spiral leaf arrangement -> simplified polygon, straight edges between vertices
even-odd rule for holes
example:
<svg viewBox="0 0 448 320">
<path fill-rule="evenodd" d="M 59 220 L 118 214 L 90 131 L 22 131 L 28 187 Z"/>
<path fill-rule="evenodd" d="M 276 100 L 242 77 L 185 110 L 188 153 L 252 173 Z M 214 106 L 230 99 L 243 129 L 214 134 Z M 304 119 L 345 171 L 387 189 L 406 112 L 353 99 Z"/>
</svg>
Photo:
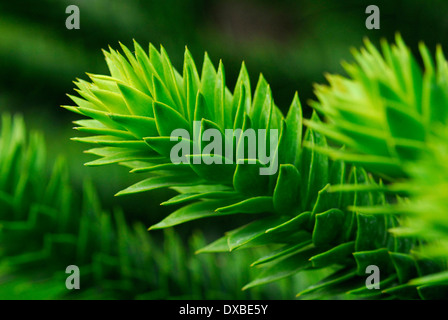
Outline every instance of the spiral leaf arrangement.
<svg viewBox="0 0 448 320">
<path fill-rule="evenodd" d="M 64 160 L 60 157 L 51 167 L 46 155 L 45 145 L 41 134 L 34 132 L 28 135 L 22 117 L 5 115 L 0 119 L 0 298 L 5 299 L 34 299 L 38 298 L 87 299 L 164 299 L 173 297 L 191 299 L 268 299 L 287 296 L 292 290 L 290 284 L 276 285 L 269 291 L 241 292 L 240 287 L 251 277 L 245 268 L 255 254 L 236 255 L 229 260 L 220 255 L 195 257 L 192 253 L 207 244 L 201 233 L 193 234 L 186 246 L 178 235 L 168 229 L 165 234 L 162 249 L 159 241 L 151 237 L 140 222 L 131 228 L 119 209 L 112 214 L 102 209 L 92 184 L 85 182 L 82 197 L 73 190 Z M 77 265 L 80 271 L 81 289 L 69 291 L 64 284 L 68 276 L 65 272 L 68 265 Z M 222 273 L 216 262 L 227 271 Z"/>
<path fill-rule="evenodd" d="M 175 189 L 179 194 L 162 204 L 182 206 L 150 229 L 166 228 L 196 219 L 236 214 L 249 215 L 253 221 L 234 230 L 199 251 L 204 252 L 229 251 L 263 245 L 275 246 L 271 253 L 256 260 L 252 265 L 264 267 L 263 272 L 244 288 L 250 288 L 284 278 L 306 270 L 322 270 L 327 276 L 299 294 L 321 297 L 350 293 L 359 297 L 430 298 L 439 293 L 440 287 L 432 285 L 411 285 L 407 282 L 414 277 L 429 275 L 441 268 L 437 263 L 416 257 L 410 253 L 415 244 L 413 239 L 394 236 L 387 231 L 400 225 L 395 215 L 370 215 L 357 208 L 387 205 L 381 184 L 363 169 L 345 165 L 345 159 L 333 161 L 322 150 L 329 150 L 324 134 L 323 125 L 315 112 L 309 122 L 312 126 L 302 134 L 302 113 L 299 98 L 296 94 L 285 118 L 275 104 L 268 83 L 260 76 L 253 95 L 247 71 L 243 64 L 233 93 L 226 87 L 224 65 L 220 62 L 217 71 L 206 54 L 200 76 L 192 57 L 186 49 L 182 76 L 173 67 L 163 47 L 159 51 L 150 44 L 148 54 L 135 42 L 134 53 L 122 45 L 123 54 L 112 49 L 104 52 L 111 75 L 90 75 L 91 82 L 80 80 L 76 82 L 80 97 L 70 96 L 77 105 L 64 107 L 91 119 L 77 121 L 77 129 L 91 135 L 74 139 L 93 144 L 96 148 L 86 151 L 100 158 L 86 164 L 91 166 L 117 163 L 131 168 L 131 172 L 144 174 L 146 178 L 117 194 L 121 195 L 142 192 L 165 187 Z M 175 164 L 170 161 L 170 152 L 177 141 L 171 141 L 170 136 L 174 130 L 181 128 L 189 132 L 189 137 L 195 137 L 194 121 L 200 122 L 199 134 L 210 128 L 218 129 L 224 137 L 226 129 L 251 129 L 280 130 L 278 145 L 267 147 L 279 163 L 278 173 L 270 175 L 260 175 L 258 169 L 264 166 L 264 159 L 238 158 L 238 152 L 234 152 L 230 164 L 195 165 L 194 158 L 220 158 L 220 154 L 208 152 L 190 153 L 185 161 Z M 368 290 L 365 285 L 366 269 L 370 265 L 378 265 L 382 271 L 381 290 Z M 359 185 L 361 188 L 347 192 L 330 192 L 330 185 Z M 194 150 L 194 140 L 182 138 Z M 235 142 L 237 149 L 242 143 L 241 138 Z M 364 165 L 370 161 L 360 161 Z"/>
</svg>

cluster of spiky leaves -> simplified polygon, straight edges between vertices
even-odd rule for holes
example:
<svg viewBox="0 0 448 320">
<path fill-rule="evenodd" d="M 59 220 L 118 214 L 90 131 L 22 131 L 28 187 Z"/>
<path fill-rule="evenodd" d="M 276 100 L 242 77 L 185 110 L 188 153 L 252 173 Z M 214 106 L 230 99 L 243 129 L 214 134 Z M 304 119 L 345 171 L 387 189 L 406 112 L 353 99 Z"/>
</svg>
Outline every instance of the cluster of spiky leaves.
<svg viewBox="0 0 448 320">
<path fill-rule="evenodd" d="M 393 183 L 382 188 L 392 192 L 400 192 L 406 198 L 393 205 L 359 209 L 375 214 L 388 212 L 394 214 L 401 213 L 405 218 L 401 227 L 393 229 L 394 234 L 415 237 L 422 243 L 415 250 L 419 255 L 438 260 L 444 271 L 448 254 L 448 218 L 447 214 L 448 206 L 447 144 L 448 78 L 448 64 L 439 45 L 436 50 L 435 63 L 425 44 L 420 44 L 419 48 L 423 63 L 423 69 L 398 35 L 394 46 L 382 41 L 382 54 L 367 40 L 364 48 L 359 51 L 354 51 L 355 64 L 344 64 L 350 78 L 339 76 L 328 76 L 330 85 L 318 85 L 315 90 L 319 102 L 312 102 L 313 107 L 324 114 L 328 121 L 325 125 L 309 120 L 308 125 L 334 141 L 346 145 L 344 149 L 320 149 L 325 153 L 336 159 L 342 159 L 353 164 L 360 164 Z M 411 282 L 415 284 L 436 284 L 440 286 L 448 284 L 446 271 Z M 333 190 L 359 190 L 359 186 L 337 186 Z"/>
<path fill-rule="evenodd" d="M 253 265 L 265 267 L 264 271 L 244 288 L 249 288 L 268 283 L 307 270 L 321 270 L 328 276 L 303 291 L 301 295 L 313 293 L 320 297 L 348 292 L 368 297 L 428 298 L 438 294 L 439 287 L 407 285 L 411 278 L 431 273 L 439 267 L 430 261 L 417 259 L 409 253 L 414 244 L 413 239 L 393 237 L 387 230 L 398 225 L 397 217 L 385 215 L 372 216 L 359 211 L 357 207 L 385 205 L 385 195 L 378 191 L 328 192 L 331 184 L 373 185 L 375 181 L 363 169 L 347 167 L 343 161 L 330 161 L 327 156 L 314 149 L 328 149 L 324 136 L 309 128 L 302 137 L 302 114 L 299 100 L 296 94 L 285 119 L 274 103 L 270 89 L 264 78 L 260 76 L 253 97 L 247 72 L 243 65 L 233 93 L 226 87 L 224 67 L 220 61 L 217 72 L 206 54 L 200 77 L 190 53 L 186 50 L 182 76 L 175 70 L 163 48 L 159 52 L 151 44 L 148 54 L 135 42 L 135 55 L 122 45 L 126 58 L 113 48 L 105 53 L 111 76 L 90 75 L 92 82 L 77 80 L 78 91 L 82 98 L 71 97 L 78 106 L 65 108 L 93 119 L 77 121 L 78 129 L 92 135 L 75 140 L 96 144 L 97 148 L 87 151 L 101 158 L 88 164 L 95 165 L 119 163 L 145 175 L 145 179 L 119 193 L 126 194 L 146 191 L 169 186 L 180 194 L 162 204 L 184 204 L 151 229 L 168 227 L 200 218 L 237 214 L 249 214 L 254 217 L 252 222 L 229 232 L 222 238 L 202 249 L 202 252 L 228 251 L 262 245 L 273 245 L 277 247 L 270 254 L 255 261 Z M 194 135 L 193 121 L 201 121 L 200 133 L 209 128 L 216 128 L 222 132 L 226 129 L 280 129 L 280 138 L 274 151 L 279 164 L 278 173 L 270 176 L 259 175 L 258 169 L 264 164 L 259 158 L 255 165 L 247 163 L 198 165 L 191 161 L 179 164 L 170 163 L 170 152 L 174 144 L 169 137 L 174 129 L 182 128 Z M 379 265 L 382 273 L 381 291 L 367 290 L 365 283 L 367 265 Z M 188 157 L 219 157 L 219 154 L 193 154 Z M 315 113 L 312 118 L 313 124 L 321 124 Z M 310 147 L 302 149 L 302 141 Z M 192 141 L 187 141 L 194 150 Z"/>
<path fill-rule="evenodd" d="M 395 45 L 391 45 L 385 41 L 381 42 L 382 53 L 369 41 L 365 40 L 365 48 L 352 51 L 356 62 L 351 64 L 343 63 L 349 78 L 338 75 L 327 75 L 329 85 L 316 85 L 317 102 L 312 102 L 312 107 L 325 115 L 328 123 L 324 124 L 309 121 L 307 125 L 347 147 L 344 151 L 332 149 L 322 150 L 333 157 L 361 165 L 368 170 L 391 179 L 395 179 L 408 176 L 404 169 L 407 163 L 417 160 L 422 152 L 426 150 L 426 142 L 439 124 L 447 124 L 448 88 L 448 64 L 440 47 L 437 48 L 435 64 L 425 44 L 420 44 L 419 48 L 424 65 L 423 72 L 417 61 L 398 34 Z"/>
<path fill-rule="evenodd" d="M 408 180 L 400 184 L 400 188 L 408 192 L 409 198 L 394 205 L 392 210 L 405 213 L 406 217 L 401 226 L 390 231 L 399 236 L 413 236 L 421 240 L 420 245 L 414 249 L 417 254 L 430 258 L 439 260 L 441 264 L 446 264 L 442 272 L 414 280 L 413 283 L 420 284 L 448 284 L 448 269 L 446 265 L 448 258 L 448 146 L 448 127 L 438 127 L 427 143 L 427 150 L 418 161 L 408 164 L 405 169 L 409 176 Z M 381 211 L 381 207 L 372 210 Z"/>
<path fill-rule="evenodd" d="M 0 127 L 0 298 L 5 299 L 95 298 L 149 299 L 185 298 L 190 299 L 270 299 L 287 296 L 293 292 L 290 284 L 270 287 L 271 291 L 241 292 L 240 287 L 251 277 L 245 266 L 255 258 L 254 254 L 237 255 L 229 259 L 220 255 L 195 257 L 194 252 L 206 244 L 204 237 L 199 232 L 190 238 L 188 245 L 183 244 L 181 238 L 171 230 L 166 231 L 163 243 L 149 235 L 145 227 L 139 222 L 130 228 L 121 211 L 110 214 L 102 209 L 92 184 L 87 182 L 83 188 L 84 196 L 78 196 L 71 187 L 66 166 L 61 158 L 50 168 L 46 159 L 44 142 L 40 134 L 32 133 L 28 138 L 22 118 L 18 116 L 3 115 Z M 68 276 L 65 272 L 68 265 L 77 265 L 80 269 L 80 290 L 67 290 L 65 283 Z"/>
<path fill-rule="evenodd" d="M 407 182 L 411 201 L 401 204 L 403 212 L 407 212 L 412 215 L 406 224 L 406 229 L 400 231 L 405 234 L 407 229 L 407 234 L 418 235 L 428 242 L 426 247 L 424 253 L 431 256 L 448 258 L 448 178 L 448 127 L 440 128 L 439 133 L 431 138 L 427 147 L 428 152 L 417 162 L 409 165 L 406 170 L 410 175 L 411 179 Z"/>
</svg>

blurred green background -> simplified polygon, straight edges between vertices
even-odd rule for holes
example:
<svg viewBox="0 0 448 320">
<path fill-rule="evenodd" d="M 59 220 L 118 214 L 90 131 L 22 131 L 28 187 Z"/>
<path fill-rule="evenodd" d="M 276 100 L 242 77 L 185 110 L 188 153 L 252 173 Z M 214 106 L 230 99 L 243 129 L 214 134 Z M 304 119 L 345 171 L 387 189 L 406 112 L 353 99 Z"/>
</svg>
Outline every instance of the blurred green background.
<svg viewBox="0 0 448 320">
<path fill-rule="evenodd" d="M 87 168 L 82 165 L 93 158 L 82 153 L 86 146 L 68 140 L 77 134 L 72 128 L 71 122 L 79 118 L 59 106 L 72 104 L 66 93 L 74 94 L 72 81 L 78 78 L 87 79 L 86 73 L 107 73 L 101 49 L 111 46 L 117 49 L 119 41 L 131 47 L 133 38 L 146 48 L 149 41 L 156 45 L 163 44 L 174 65 L 181 71 L 184 48 L 187 45 L 198 65 L 202 64 L 203 52 L 207 51 L 215 65 L 222 59 L 226 68 L 227 84 L 232 90 L 242 61 L 246 62 L 254 89 L 259 73 L 263 73 L 271 86 L 276 103 L 284 112 L 288 108 L 295 91 L 298 91 L 305 109 L 305 117 L 311 113 L 305 102 L 313 97 L 313 83 L 324 82 L 324 73 L 342 72 L 341 60 L 351 60 L 350 48 L 362 46 L 363 37 L 368 37 L 376 44 L 381 37 L 392 41 L 396 32 L 400 32 L 408 45 L 416 52 L 418 42 L 422 40 L 433 50 L 437 43 L 445 44 L 448 36 L 448 0 L 435 0 L 428 2 L 417 0 L 382 1 L 362 0 L 286 0 L 282 1 L 252 0 L 170 0 L 156 1 L 134 0 L 19 0 L 0 2 L 0 112 L 23 113 L 28 127 L 44 132 L 51 155 L 62 154 L 68 159 L 75 185 L 80 186 L 83 178 L 90 177 L 98 189 L 105 207 L 122 206 L 128 219 L 142 222 L 149 226 L 174 209 L 160 207 L 159 203 L 168 198 L 172 191 L 159 191 L 121 198 L 112 197 L 115 193 L 137 180 L 122 167 Z M 381 9 L 381 30 L 367 30 L 365 8 L 373 3 Z M 65 28 L 66 7 L 73 4 L 80 8 L 81 29 L 69 30 Z M 209 231 L 209 237 L 241 223 L 236 218 L 230 222 L 223 217 L 222 223 L 199 222 Z M 196 227 L 194 223 L 177 228 L 187 234 Z"/>
</svg>

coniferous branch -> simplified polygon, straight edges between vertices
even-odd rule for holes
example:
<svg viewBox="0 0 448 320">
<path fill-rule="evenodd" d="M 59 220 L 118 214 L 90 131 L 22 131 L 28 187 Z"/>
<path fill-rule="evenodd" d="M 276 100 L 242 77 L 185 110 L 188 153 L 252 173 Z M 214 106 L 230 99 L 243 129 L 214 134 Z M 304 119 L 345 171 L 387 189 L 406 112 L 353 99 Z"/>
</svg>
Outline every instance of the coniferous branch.
<svg viewBox="0 0 448 320">
<path fill-rule="evenodd" d="M 167 205 L 188 203 L 151 228 L 155 229 L 168 227 L 200 218 L 236 214 L 250 214 L 255 217 L 253 222 L 229 232 L 225 236 L 200 251 L 228 251 L 260 245 L 277 244 L 279 249 L 256 261 L 252 265 L 267 265 L 264 273 L 247 285 L 248 288 L 267 283 L 310 269 L 324 269 L 331 275 L 303 292 L 326 295 L 348 292 L 364 297 L 426 298 L 437 288 L 413 286 L 407 283 L 412 277 L 427 275 L 440 267 L 430 261 L 417 259 L 410 252 L 414 245 L 413 239 L 393 237 L 387 230 L 399 225 L 394 215 L 368 215 L 358 207 L 386 206 L 386 198 L 380 190 L 357 190 L 349 192 L 329 192 L 329 186 L 336 184 L 356 184 L 369 188 L 377 182 L 361 168 L 347 167 L 342 161 L 332 161 L 314 149 L 327 149 L 326 140 L 322 134 L 309 128 L 302 137 L 302 117 L 299 99 L 296 95 L 285 119 L 274 103 L 268 84 L 261 75 L 252 98 L 249 79 L 244 64 L 233 93 L 225 86 L 225 72 L 221 61 L 217 72 L 206 54 L 200 76 L 189 52 L 186 50 L 182 76 L 175 70 L 163 48 L 159 52 L 151 44 L 148 54 L 135 42 L 135 55 L 122 45 L 125 56 L 112 49 L 105 53 L 111 76 L 90 75 L 92 82 L 77 80 L 78 92 L 82 98 L 71 96 L 78 107 L 65 107 L 91 119 L 78 121 L 78 129 L 92 135 L 74 140 L 96 144 L 97 148 L 87 151 L 100 157 L 88 165 L 119 163 L 149 177 L 119 193 L 120 195 L 146 191 L 163 187 L 173 188 L 181 194 L 163 203 Z M 221 156 L 210 153 L 191 153 L 183 164 L 172 164 L 169 154 L 175 144 L 169 139 L 173 130 L 181 128 L 189 132 L 189 137 L 195 137 L 194 120 L 201 122 L 199 134 L 210 128 L 218 129 L 224 134 L 224 129 L 280 129 L 280 138 L 276 147 L 268 151 L 274 152 L 280 166 L 276 175 L 264 176 L 257 172 L 263 161 L 257 159 L 258 166 L 234 161 L 230 164 L 197 165 L 191 160 L 195 157 L 209 158 Z M 376 264 L 382 269 L 381 291 L 367 290 L 365 283 L 366 266 Z M 311 119 L 313 124 L 322 125 L 315 113 Z M 194 142 L 186 138 L 190 150 L 194 150 Z M 302 141 L 312 147 L 302 149 Z"/>
<path fill-rule="evenodd" d="M 448 286 L 447 267 L 448 219 L 446 214 L 448 207 L 446 200 L 448 195 L 446 185 L 448 177 L 446 167 L 448 144 L 447 145 L 448 65 L 440 45 L 436 48 L 435 60 L 422 42 L 419 47 L 423 68 L 419 64 L 399 35 L 396 36 L 396 45 L 390 45 L 384 40 L 381 44 L 381 52 L 366 40 L 365 47 L 358 51 L 354 51 L 355 63 L 344 65 L 349 77 L 334 75 L 328 76 L 329 85 L 316 85 L 317 102 L 312 102 L 312 106 L 323 114 L 328 122 L 324 125 L 313 121 L 307 121 L 308 126 L 320 132 L 332 140 L 346 146 L 343 150 L 326 148 L 319 150 L 335 159 L 342 159 L 348 162 L 361 165 L 391 182 L 381 188 L 389 192 L 402 194 L 406 197 L 395 204 L 359 209 L 372 213 L 386 213 L 399 214 L 403 217 L 402 226 L 390 230 L 397 236 L 411 236 L 419 240 L 419 246 L 414 249 L 417 254 L 438 262 L 442 269 L 442 273 L 432 273 L 425 277 L 413 280 L 413 285 L 436 284 L 442 287 Z M 332 190 L 358 190 L 359 186 L 334 186 Z"/>
</svg>

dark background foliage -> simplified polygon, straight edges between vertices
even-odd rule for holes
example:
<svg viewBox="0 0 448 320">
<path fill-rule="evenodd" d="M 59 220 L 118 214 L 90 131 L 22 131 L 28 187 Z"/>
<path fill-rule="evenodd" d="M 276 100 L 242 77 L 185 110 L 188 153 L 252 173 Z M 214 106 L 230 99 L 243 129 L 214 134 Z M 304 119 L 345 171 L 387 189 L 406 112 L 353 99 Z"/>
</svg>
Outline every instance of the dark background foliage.
<svg viewBox="0 0 448 320">
<path fill-rule="evenodd" d="M 78 117 L 58 106 L 72 103 L 65 93 L 74 93 L 72 81 L 77 77 L 87 79 L 86 73 L 107 73 L 101 49 L 111 46 L 118 49 L 120 41 L 130 47 L 134 38 L 145 48 L 150 41 L 156 45 L 163 44 L 176 67 L 181 69 L 184 49 L 187 45 L 198 65 L 202 64 L 203 51 L 207 51 L 216 66 L 221 58 L 225 64 L 228 87 L 233 88 L 242 60 L 246 62 L 254 87 L 260 72 L 264 74 L 272 89 L 276 103 L 283 111 L 287 110 L 295 91 L 299 92 L 303 104 L 313 97 L 312 83 L 324 82 L 324 72 L 342 72 L 341 60 L 351 60 L 350 47 L 360 47 L 364 37 L 369 37 L 376 45 L 381 37 L 392 41 L 396 32 L 400 32 L 407 43 L 416 52 L 418 41 L 423 40 L 432 50 L 438 42 L 444 44 L 448 36 L 448 2 L 443 0 L 424 1 L 416 0 L 375 1 L 355 0 L 340 1 L 332 0 L 286 0 L 282 1 L 252 0 L 173 0 L 155 1 L 133 0 L 19 0 L 0 2 L 0 110 L 23 114 L 30 128 L 44 130 L 51 154 L 63 154 L 67 157 L 75 178 L 74 183 L 79 185 L 83 177 L 90 176 L 98 187 L 106 207 L 123 206 L 128 218 L 142 221 L 148 225 L 156 222 L 173 209 L 160 207 L 161 198 L 166 199 L 171 191 L 161 191 L 115 199 L 112 195 L 137 179 L 126 173 L 127 169 L 114 166 L 102 168 L 86 168 L 81 165 L 92 158 L 82 154 L 83 146 L 69 140 L 74 134 L 70 123 Z M 373 3 L 381 9 L 381 30 L 367 30 L 365 26 L 365 8 Z M 66 30 L 65 25 L 65 8 L 71 4 L 79 5 L 81 21 L 81 30 Z M 310 110 L 305 106 L 305 116 L 309 116 Z"/>
</svg>

